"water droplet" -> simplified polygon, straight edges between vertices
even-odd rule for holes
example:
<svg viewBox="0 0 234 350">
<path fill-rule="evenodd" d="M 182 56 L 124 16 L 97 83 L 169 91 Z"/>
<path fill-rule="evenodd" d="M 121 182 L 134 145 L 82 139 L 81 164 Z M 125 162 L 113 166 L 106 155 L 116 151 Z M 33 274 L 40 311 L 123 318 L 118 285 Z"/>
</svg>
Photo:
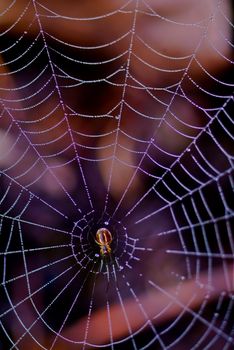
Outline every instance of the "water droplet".
<svg viewBox="0 0 234 350">
<path fill-rule="evenodd" d="M 99 257 L 99 254 L 97 253 L 96 252 L 95 257 Z"/>
<path fill-rule="evenodd" d="M 110 223 L 107 221 L 105 221 L 104 224 L 107 225 Z"/>
</svg>

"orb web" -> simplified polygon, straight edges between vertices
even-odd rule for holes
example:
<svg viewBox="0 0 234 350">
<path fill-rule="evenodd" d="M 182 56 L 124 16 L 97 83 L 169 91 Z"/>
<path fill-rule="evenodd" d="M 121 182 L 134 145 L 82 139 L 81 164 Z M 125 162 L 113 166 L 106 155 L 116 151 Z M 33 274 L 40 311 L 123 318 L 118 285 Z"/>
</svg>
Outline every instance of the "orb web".
<svg viewBox="0 0 234 350">
<path fill-rule="evenodd" d="M 173 3 L 145 0 L 85 2 L 56 2 L 29 0 L 3 0 L 0 5 L 0 257 L 0 348 L 5 349 L 135 349 L 232 349 L 234 342 L 234 300 L 233 177 L 233 61 L 233 27 L 230 1 L 177 1 Z M 110 232 L 108 254 L 101 254 L 95 233 L 103 227 Z"/>
</svg>

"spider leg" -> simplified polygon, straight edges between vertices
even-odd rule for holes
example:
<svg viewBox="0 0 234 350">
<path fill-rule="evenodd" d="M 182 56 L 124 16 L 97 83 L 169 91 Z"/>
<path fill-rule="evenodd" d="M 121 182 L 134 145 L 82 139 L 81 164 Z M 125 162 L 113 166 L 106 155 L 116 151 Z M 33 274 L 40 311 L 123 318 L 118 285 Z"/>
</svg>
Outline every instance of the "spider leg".
<svg viewBox="0 0 234 350">
<path fill-rule="evenodd" d="M 101 272 L 103 267 L 103 259 L 101 257 L 100 266 L 99 272 Z"/>
<path fill-rule="evenodd" d="M 110 274 L 108 264 L 106 264 L 107 278 L 106 295 L 108 293 L 110 284 Z"/>
</svg>

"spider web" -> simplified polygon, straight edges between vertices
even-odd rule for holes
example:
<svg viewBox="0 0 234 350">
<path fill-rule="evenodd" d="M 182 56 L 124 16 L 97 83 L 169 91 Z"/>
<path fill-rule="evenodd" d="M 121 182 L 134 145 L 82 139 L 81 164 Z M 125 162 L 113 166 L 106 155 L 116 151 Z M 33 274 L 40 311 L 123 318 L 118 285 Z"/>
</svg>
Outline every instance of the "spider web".
<svg viewBox="0 0 234 350">
<path fill-rule="evenodd" d="M 104 348 L 113 349 L 232 349 L 234 342 L 234 299 L 233 178 L 233 81 L 230 74 L 232 67 L 232 24 L 229 4 L 224 1 L 153 2 L 149 0 L 100 1 L 98 5 L 91 1 L 80 4 L 31 0 L 9 1 L 0 3 L 1 22 L 0 91 L 0 257 L 1 261 L 0 314 L 0 349 L 75 349 Z M 111 255 L 103 258 L 95 239 L 96 231 L 103 226 L 112 233 Z"/>
</svg>

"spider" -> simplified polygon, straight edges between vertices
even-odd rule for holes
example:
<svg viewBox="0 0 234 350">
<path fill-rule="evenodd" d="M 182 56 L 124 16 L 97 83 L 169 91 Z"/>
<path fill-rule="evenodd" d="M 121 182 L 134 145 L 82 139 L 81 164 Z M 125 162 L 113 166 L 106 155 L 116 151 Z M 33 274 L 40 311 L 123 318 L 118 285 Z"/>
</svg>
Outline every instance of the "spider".
<svg viewBox="0 0 234 350">
<path fill-rule="evenodd" d="M 100 228 L 96 233 L 96 237 L 95 241 L 100 247 L 100 255 L 103 257 L 109 256 L 111 253 L 111 249 L 110 245 L 112 241 L 112 236 L 109 230 L 105 228 Z"/>
</svg>

